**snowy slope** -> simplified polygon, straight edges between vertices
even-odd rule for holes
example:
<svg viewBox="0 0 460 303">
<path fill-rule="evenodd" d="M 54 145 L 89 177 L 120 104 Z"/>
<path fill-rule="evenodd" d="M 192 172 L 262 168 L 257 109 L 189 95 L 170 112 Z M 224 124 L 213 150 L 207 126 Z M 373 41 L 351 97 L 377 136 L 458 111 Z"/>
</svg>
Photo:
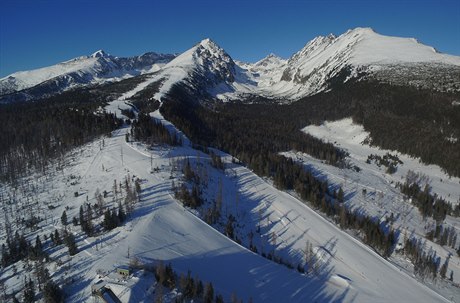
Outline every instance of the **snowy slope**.
<svg viewBox="0 0 460 303">
<path fill-rule="evenodd" d="M 325 164 L 321 161 L 303 153 L 293 151 L 281 153 L 304 165 L 306 169 L 312 172 L 318 177 L 326 179 L 331 187 L 340 186 L 344 189 L 347 206 L 353 209 L 358 209 L 368 215 L 383 221 L 394 215 L 393 227 L 398 229 L 402 232 L 399 240 L 402 244 L 405 236 L 425 239 L 425 235 L 436 227 L 436 221 L 432 218 L 423 218 L 418 209 L 408 200 L 404 196 L 396 186 L 396 182 L 403 182 L 409 170 L 422 174 L 426 176 L 432 192 L 448 201 L 454 206 L 460 203 L 460 178 L 447 175 L 441 168 L 435 165 L 424 165 L 419 159 L 408 156 L 395 151 L 385 150 L 362 143 L 369 135 L 361 125 L 353 123 L 351 117 L 337 121 L 326 122 L 319 126 L 311 125 L 302 130 L 306 133 L 331 143 L 343 149 L 349 153 L 348 162 L 354 167 L 358 167 L 359 171 L 352 169 L 343 169 Z M 456 251 L 447 245 L 443 246 L 426 239 L 425 248 L 426 252 L 434 250 L 441 259 L 441 263 L 450 256 L 449 271 L 453 271 L 454 279 L 458 284 L 456 277 L 460 276 L 460 259 Z M 367 157 L 371 154 L 382 156 L 387 153 L 396 154 L 403 163 L 398 165 L 396 173 L 388 174 L 384 167 L 379 167 L 374 163 L 366 163 Z M 443 223 L 443 227 L 453 227 L 456 233 L 460 233 L 460 219 L 448 216 Z M 391 257 L 404 268 L 409 269 L 412 265 L 398 255 Z M 458 292 L 458 288 L 452 293 Z"/>
<path fill-rule="evenodd" d="M 279 81 L 274 75 L 279 74 L 279 71 L 284 70 L 287 64 L 287 60 L 283 59 L 279 57 L 274 54 L 269 54 L 269 55 L 253 64 L 246 64 L 246 66 L 242 65 L 252 74 L 251 76 L 257 79 L 258 86 L 268 86 Z"/>
<path fill-rule="evenodd" d="M 158 93 L 153 97 L 159 101 L 171 88 L 175 83 L 181 83 L 198 94 L 212 88 L 221 83 L 230 83 L 234 81 L 236 65 L 230 56 L 214 42 L 209 38 L 203 40 L 190 49 L 186 51 L 164 66 L 156 75 L 155 79 L 164 81 Z"/>
<path fill-rule="evenodd" d="M 203 280 L 212 282 L 216 290 L 228 301 L 233 291 L 246 302 L 251 298 L 256 302 L 445 302 L 446 300 L 394 266 L 367 247 L 320 216 L 291 195 L 280 191 L 245 167 L 231 163 L 231 156 L 223 154 L 228 169 L 223 172 L 211 168 L 209 156 L 186 145 L 174 148 L 163 146 L 148 148 L 142 144 L 125 142 L 125 134 L 130 128 L 124 128 L 113 132 L 112 136 L 94 142 L 76 150 L 64 158 L 67 163 L 61 170 L 51 169 L 49 174 L 30 176 L 24 188 L 1 187 L 2 194 L 27 201 L 32 192 L 34 196 L 33 211 L 45 218 L 39 225 L 40 229 L 30 234 L 30 239 L 62 228 L 60 221 L 61 212 L 66 208 L 68 219 L 78 215 L 78 208 L 85 203 L 95 203 L 94 193 L 97 189 L 110 191 L 105 202 L 110 207 L 115 207 L 111 190 L 114 180 L 120 181 L 128 174 L 142 179 L 142 192 L 131 218 L 122 226 L 96 237 L 86 237 L 78 226 L 68 225 L 69 230 L 76 235 L 80 252 L 70 259 L 64 246 L 50 249 L 52 263 L 50 268 L 53 279 L 65 285 L 69 302 L 86 302 L 90 300 L 91 284 L 97 281 L 97 271 L 112 271 L 115 266 L 125 264 L 135 257 L 148 264 L 161 260 L 172 263 L 174 269 L 184 274 L 189 270 Z M 180 175 L 174 174 L 174 161 L 180 161 L 186 156 L 195 164 L 200 163 L 207 169 L 209 178 L 208 197 L 215 191 L 217 179 L 222 179 L 224 184 L 224 199 L 226 214 L 235 214 L 241 223 L 239 230 L 243 236 L 261 224 L 260 242 L 268 251 L 271 235 L 276 234 L 275 252 L 295 264 L 301 260 L 306 241 L 312 243 L 323 268 L 319 274 L 304 275 L 261 257 L 230 240 L 202 221 L 196 214 L 183 207 L 172 195 L 171 181 L 179 182 Z M 11 266 L 0 273 L 10 291 L 21 288 L 23 280 L 29 273 L 24 266 L 17 266 L 15 275 Z M 170 129 L 175 130 L 157 111 L 151 115 L 167 124 Z M 18 204 L 15 209 L 27 218 L 28 209 Z M 128 98 L 144 87 L 146 83 L 123 95 Z M 140 301 L 134 297 L 123 298 L 124 302 Z M 139 302 L 151 302 L 154 298 L 147 296 Z M 160 170 L 151 174 L 151 166 Z M 2 228 L 0 239 L 6 239 Z M 239 196 L 239 202 L 235 204 L 235 195 Z M 243 245 L 248 244 L 245 236 Z"/>
<path fill-rule="evenodd" d="M 311 94 L 327 88 L 326 81 L 339 74 L 345 68 L 350 68 L 348 77 L 355 76 L 359 71 L 384 69 L 386 65 L 409 64 L 422 62 L 460 66 L 460 58 L 455 56 L 440 54 L 433 48 L 422 44 L 411 38 L 390 37 L 381 35 L 368 28 L 356 28 L 336 37 L 332 34 L 325 37 L 320 36 L 312 40 L 300 51 L 291 57 L 288 62 L 288 68 L 284 70 L 280 89 L 287 94 L 300 97 L 306 93 Z M 298 85 L 303 85 L 307 91 L 298 90 Z"/>
<path fill-rule="evenodd" d="M 328 82 L 335 77 L 342 76 L 342 81 L 364 74 L 372 74 L 386 69 L 397 70 L 399 66 L 405 66 L 404 74 L 397 74 L 402 77 L 409 75 L 407 68 L 416 74 L 411 77 L 435 72 L 441 69 L 460 71 L 460 57 L 438 53 L 434 48 L 422 44 L 412 38 L 403 38 L 380 35 L 369 28 L 355 28 L 337 37 L 331 34 L 327 36 L 319 36 L 307 43 L 304 48 L 295 54 L 286 62 L 282 60 L 274 60 L 270 68 L 260 68 L 259 62 L 252 65 L 248 64 L 241 64 L 241 68 L 245 71 L 249 78 L 256 85 L 240 85 L 236 83 L 232 84 L 232 90 L 222 92 L 216 96 L 222 99 L 238 98 L 242 94 L 257 94 L 270 98 L 296 100 L 302 97 L 316 93 L 329 88 Z M 422 63 L 425 70 L 419 70 Z M 252 73 L 255 69 L 258 73 Z M 386 78 L 392 76 L 387 74 Z"/>
<path fill-rule="evenodd" d="M 129 263 L 128 254 L 146 263 L 153 263 L 159 260 L 172 263 L 174 269 L 182 273 L 190 271 L 205 281 L 211 281 L 218 292 L 228 301 L 233 291 L 246 302 L 251 298 L 256 302 L 392 302 L 400 300 L 419 302 L 444 302 L 444 299 L 382 259 L 371 250 L 343 232 L 289 195 L 281 192 L 242 166 L 234 167 L 238 177 L 227 176 L 225 180 L 241 188 L 241 210 L 246 209 L 249 222 L 256 224 L 260 208 L 271 224 L 262 227 L 265 236 L 277 233 L 280 253 L 287 251 L 294 260 L 300 258 L 307 239 L 319 249 L 331 251 L 332 256 L 321 254 L 327 271 L 319 275 L 301 275 L 294 269 L 288 269 L 253 253 L 223 236 L 180 205 L 171 195 L 170 160 L 186 156 L 210 163 L 208 156 L 188 147 L 173 149 L 156 148 L 150 151 L 139 145 L 127 145 L 124 139 L 124 128 L 105 140 L 105 146 L 101 149 L 98 141 L 82 149 L 74 165 L 66 168 L 65 176 L 76 175 L 80 182 L 73 187 L 56 181 L 64 176 L 60 173 L 56 175 L 53 186 L 45 188 L 39 199 L 48 199 L 50 194 L 63 196 L 60 207 L 53 211 L 49 219 L 54 225 L 47 225 L 47 233 L 60 226 L 59 216 L 67 205 L 69 217 L 78 216 L 78 206 L 85 201 L 86 194 L 94 204 L 93 192 L 97 189 L 109 189 L 114 179 L 120 180 L 125 174 L 135 175 L 143 180 L 141 200 L 127 224 L 101 236 L 86 239 L 79 227 L 69 226 L 78 236 L 80 252 L 69 260 L 65 248 L 54 250 L 50 258 L 64 262 L 63 266 L 54 265 L 53 278 L 59 281 L 75 281 L 65 286 L 69 302 L 85 302 L 90 300 L 90 287 L 96 280 L 98 270 L 111 271 L 116 265 Z M 5 282 L 9 289 L 20 287 L 21 279 L 9 279 Z M 153 157 L 153 165 L 160 168 L 160 173 L 150 174 L 150 152 Z M 85 193 L 75 200 L 73 193 L 76 189 Z M 231 205 L 231 196 L 226 194 L 225 200 Z M 152 301 L 151 296 L 141 302 Z M 123 154 L 123 164 L 120 160 L 121 150 Z M 28 274 L 21 269 L 18 274 Z M 127 297 L 124 302 L 131 302 Z M 219 177 L 213 173 L 212 178 Z"/>
<path fill-rule="evenodd" d="M 152 53 L 147 53 L 140 56 L 125 58 L 114 57 L 106 53 L 101 49 L 91 55 L 77 58 L 51 66 L 29 71 L 17 72 L 1 79 L 0 80 L 0 95 L 4 95 L 38 86 L 53 86 L 53 93 L 65 90 L 78 85 L 83 85 L 101 83 L 107 81 L 115 81 L 145 73 L 157 71 L 165 64 L 175 57 L 172 55 L 168 55 Z M 40 95 L 32 94 L 30 98 L 42 97 Z"/>
<path fill-rule="evenodd" d="M 351 160 L 356 160 L 359 165 L 371 167 L 376 170 L 376 174 L 383 176 L 387 179 L 385 182 L 387 186 L 391 181 L 396 182 L 400 182 L 407 174 L 409 170 L 419 172 L 430 177 L 430 185 L 434 193 L 455 205 L 460 202 L 460 178 L 456 177 L 452 177 L 445 173 L 442 168 L 436 165 L 428 165 L 421 163 L 420 158 L 414 158 L 396 151 L 385 150 L 362 143 L 365 139 L 370 138 L 370 133 L 365 131 L 363 126 L 354 123 L 350 117 L 342 120 L 326 122 L 318 126 L 314 125 L 310 125 L 302 130 L 307 133 L 328 142 L 332 143 L 336 146 L 343 148 L 350 153 Z M 397 155 L 403 163 L 398 165 L 397 171 L 393 174 L 386 174 L 384 167 L 378 170 L 376 166 L 365 163 L 369 154 L 377 154 L 381 156 L 388 152 Z M 379 188 L 387 187 L 384 184 L 373 186 Z"/>
<path fill-rule="evenodd" d="M 159 100 L 168 92 L 174 84 L 181 84 L 197 99 L 217 98 L 222 100 L 239 99 L 255 96 L 284 101 L 291 101 L 329 89 L 334 81 L 346 81 L 352 78 L 372 77 L 384 82 L 405 84 L 446 91 L 457 90 L 460 85 L 460 57 L 439 53 L 432 47 L 424 45 L 412 38 L 403 38 L 380 35 L 369 28 L 356 28 L 339 35 L 319 36 L 310 41 L 299 51 L 286 61 L 272 54 L 253 64 L 234 61 L 229 54 L 210 39 L 205 39 L 178 56 L 148 53 L 138 57 L 126 58 L 118 58 L 99 51 L 90 56 L 81 57 L 52 66 L 35 70 L 15 73 L 0 80 L 0 96 L 22 90 L 21 99 L 30 99 L 57 92 L 76 86 L 112 81 L 145 73 L 158 72 L 153 82 L 160 81 L 164 83 L 152 97 Z"/>
</svg>

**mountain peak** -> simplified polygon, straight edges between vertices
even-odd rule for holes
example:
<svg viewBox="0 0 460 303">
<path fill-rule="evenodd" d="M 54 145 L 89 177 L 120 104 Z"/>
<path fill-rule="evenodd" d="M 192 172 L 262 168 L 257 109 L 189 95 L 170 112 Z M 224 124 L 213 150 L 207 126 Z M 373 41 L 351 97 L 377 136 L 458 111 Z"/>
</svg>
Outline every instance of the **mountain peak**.
<svg viewBox="0 0 460 303">
<path fill-rule="evenodd" d="M 282 59 L 280 57 L 273 53 L 271 53 L 264 58 L 268 59 L 275 58 L 278 59 Z"/>
<path fill-rule="evenodd" d="M 203 39 L 200 43 L 200 45 L 205 46 L 203 47 L 208 46 L 217 46 L 217 45 L 213 40 L 209 38 L 207 38 Z"/>
<path fill-rule="evenodd" d="M 198 46 L 210 51 L 214 52 L 218 51 L 219 52 L 225 52 L 220 46 L 211 39 L 209 38 L 205 38 L 207 39 L 204 39 L 198 43 Z"/>
<path fill-rule="evenodd" d="M 103 50 L 101 49 L 93 53 L 90 57 L 95 58 L 102 58 L 100 57 L 104 58 L 112 56 L 110 55 Z"/>
<path fill-rule="evenodd" d="M 349 29 L 345 34 L 376 34 L 376 32 L 370 27 L 357 27 L 353 29 Z"/>
<path fill-rule="evenodd" d="M 263 68 L 265 69 L 278 67 L 284 64 L 287 61 L 272 53 L 270 53 L 270 54 L 253 64 L 255 65 L 252 65 L 256 68 Z"/>
<path fill-rule="evenodd" d="M 195 59 L 200 58 L 200 60 L 206 59 L 207 61 L 212 60 L 220 60 L 224 62 L 233 62 L 230 56 L 226 53 L 224 49 L 222 48 L 210 38 L 206 38 L 201 41 L 191 49 L 192 55 Z M 186 54 L 187 52 L 183 53 Z"/>
</svg>

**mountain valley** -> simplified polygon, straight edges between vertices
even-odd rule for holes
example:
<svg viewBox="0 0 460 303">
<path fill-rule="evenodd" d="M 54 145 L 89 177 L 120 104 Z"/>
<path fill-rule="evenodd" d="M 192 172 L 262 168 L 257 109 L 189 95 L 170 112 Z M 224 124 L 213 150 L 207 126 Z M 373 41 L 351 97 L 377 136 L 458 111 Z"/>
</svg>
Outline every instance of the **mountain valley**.
<svg viewBox="0 0 460 303">
<path fill-rule="evenodd" d="M 211 39 L 204 39 L 182 54 L 147 53 L 137 57 L 119 58 L 102 51 L 41 69 L 15 73 L 0 80 L 0 120 L 4 130 L 0 135 L 0 180 L 2 265 L 0 273 L 0 300 L 8 302 L 23 298 L 32 287 L 34 301 L 83 302 L 115 295 L 115 302 L 416 302 L 460 302 L 460 161 L 460 57 L 440 53 L 414 39 L 384 36 L 369 28 L 354 28 L 342 34 L 316 37 L 287 60 L 272 54 L 252 64 L 234 59 Z M 129 268 L 128 276 L 120 276 L 125 267 Z"/>
</svg>

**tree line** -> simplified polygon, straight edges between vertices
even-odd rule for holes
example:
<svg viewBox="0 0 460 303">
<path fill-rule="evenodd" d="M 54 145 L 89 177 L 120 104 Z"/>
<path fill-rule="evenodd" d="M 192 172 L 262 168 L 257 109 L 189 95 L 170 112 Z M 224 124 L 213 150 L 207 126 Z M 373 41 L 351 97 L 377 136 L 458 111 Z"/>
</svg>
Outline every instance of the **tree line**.
<svg viewBox="0 0 460 303">
<path fill-rule="evenodd" d="M 44 171 L 50 162 L 74 148 L 90 141 L 98 136 L 109 133 L 120 126 L 122 122 L 112 114 L 96 111 L 101 103 L 94 103 L 89 100 L 85 102 L 76 102 L 55 98 L 51 100 L 45 100 L 35 103 L 24 103 L 4 105 L 0 105 L 0 125 L 2 129 L 0 136 L 0 178 L 1 182 L 13 182 L 19 177 L 23 176 L 33 169 Z"/>
<path fill-rule="evenodd" d="M 460 216 L 460 204 L 458 204 L 454 207 L 443 198 L 431 193 L 431 189 L 427 177 L 416 173 L 410 170 L 406 175 L 406 179 L 404 183 L 398 183 L 399 188 L 403 194 L 412 199 L 412 203 L 417 207 L 424 218 L 431 217 L 439 223 L 445 220 L 447 214 L 456 217 Z"/>
<path fill-rule="evenodd" d="M 224 299 L 223 296 L 215 291 L 213 284 L 210 282 L 204 282 L 198 277 L 192 277 L 190 270 L 185 274 L 177 274 L 173 269 L 171 264 L 164 265 L 163 262 L 159 262 L 159 264 L 155 266 L 146 268 L 153 272 L 157 283 L 155 294 L 154 302 L 159 303 L 164 302 L 164 297 L 165 293 L 163 289 L 164 288 L 171 290 L 177 287 L 179 293 L 175 298 L 175 302 L 186 302 L 198 300 L 198 301 L 206 303 L 223 303 Z M 238 298 L 236 294 L 232 292 L 230 302 L 235 303 L 242 303 L 242 300 Z M 252 302 L 251 298 L 248 302 Z"/>
<path fill-rule="evenodd" d="M 180 145 L 181 143 L 179 138 L 174 133 L 170 133 L 168 129 L 159 121 L 151 117 L 148 113 L 140 112 L 138 115 L 137 119 L 133 120 L 131 130 L 131 137 L 135 140 L 144 142 L 150 144 L 167 144 L 173 146 Z"/>
<path fill-rule="evenodd" d="M 250 105 L 238 101 L 224 104 L 217 103 L 205 104 L 206 107 L 214 109 L 224 123 L 232 125 L 245 124 L 244 131 L 239 135 L 254 137 L 252 126 L 256 124 L 265 128 L 266 133 L 263 139 L 269 139 L 270 144 L 260 140 L 254 140 L 253 144 L 262 144 L 266 150 L 282 148 L 283 150 L 294 149 L 306 152 L 313 156 L 333 163 L 341 158 L 340 152 L 327 148 L 319 142 L 314 142 L 308 137 L 307 141 L 299 140 L 301 129 L 311 124 L 320 124 L 326 121 L 333 121 L 349 117 L 355 122 L 363 125 L 366 131 L 370 132 L 370 144 L 418 157 L 425 163 L 440 165 L 449 175 L 460 176 L 460 107 L 452 104 L 460 98 L 459 93 L 445 93 L 408 86 L 399 86 L 372 81 L 350 81 L 343 83 L 336 82 L 329 91 L 306 97 L 291 104 L 278 104 L 255 98 Z M 171 112 L 169 116 L 175 115 L 177 120 L 190 121 L 196 114 L 197 103 L 184 88 L 177 86 L 170 93 L 170 101 L 179 100 L 187 104 L 181 109 Z M 224 136 L 215 137 L 215 130 L 206 128 L 202 123 L 197 129 L 186 123 L 180 123 L 185 124 L 182 130 L 189 134 L 199 131 L 204 141 L 215 140 L 226 141 Z M 162 108 L 162 112 L 168 112 L 167 108 Z M 276 141 L 278 146 L 271 145 Z M 204 121 L 207 117 L 201 117 Z"/>
<path fill-rule="evenodd" d="M 272 178 L 275 186 L 282 190 L 295 190 L 303 201 L 308 201 L 313 207 L 318 208 L 326 214 L 341 221 L 345 228 L 354 228 L 361 231 L 363 240 L 385 256 L 389 256 L 397 238 L 395 233 L 387 226 L 379 222 L 377 218 L 372 218 L 361 213 L 353 212 L 341 207 L 344 198 L 343 189 L 333 190 L 326 180 L 320 180 L 302 166 L 291 159 L 280 155 L 279 152 L 294 149 L 309 153 L 324 160 L 336 165 L 341 165 L 345 157 L 345 153 L 330 144 L 304 134 L 292 123 L 279 120 L 282 115 L 270 110 L 270 105 L 241 105 L 229 104 L 217 105 L 213 108 L 205 107 L 198 104 L 191 104 L 179 94 L 174 95 L 174 91 L 160 109 L 164 117 L 173 123 L 180 129 L 195 143 L 216 148 L 227 152 L 240 160 L 258 175 Z M 272 105 L 278 108 L 284 107 L 280 105 Z M 214 217 L 212 211 L 208 217 Z"/>
</svg>

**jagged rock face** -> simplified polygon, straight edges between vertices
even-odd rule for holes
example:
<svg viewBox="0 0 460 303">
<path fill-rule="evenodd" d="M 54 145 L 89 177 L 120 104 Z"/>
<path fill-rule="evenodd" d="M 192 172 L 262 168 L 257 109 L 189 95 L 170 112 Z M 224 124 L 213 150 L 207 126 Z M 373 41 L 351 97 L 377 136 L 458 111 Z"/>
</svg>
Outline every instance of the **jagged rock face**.
<svg viewBox="0 0 460 303">
<path fill-rule="evenodd" d="M 234 80 L 235 68 L 235 64 L 233 60 L 223 49 L 218 46 L 210 39 L 205 39 L 197 47 L 194 56 L 195 59 L 198 64 L 197 68 L 204 72 L 204 77 L 208 80 L 209 84 L 214 85 L 224 82 L 232 83 Z"/>
<path fill-rule="evenodd" d="M 295 96 L 309 95 L 330 88 L 328 84 L 336 77 L 342 76 L 346 72 L 347 76 L 344 81 L 364 75 L 370 76 L 379 71 L 379 79 L 383 79 L 381 71 L 388 70 L 394 70 L 394 66 L 404 66 L 414 71 L 413 73 L 405 74 L 414 76 L 421 62 L 431 66 L 433 70 L 441 64 L 450 64 L 453 69 L 458 68 L 460 62 L 458 58 L 437 53 L 434 49 L 423 45 L 413 39 L 390 37 L 379 35 L 369 28 L 359 28 L 349 31 L 337 37 L 332 35 L 318 37 L 309 42 L 304 48 L 295 54 L 289 60 L 280 80 L 292 84 L 292 86 L 302 85 L 304 89 L 293 94 Z M 387 77 L 393 73 L 386 73 Z"/>
<path fill-rule="evenodd" d="M 279 57 L 272 53 L 267 56 L 261 60 L 250 66 L 253 71 L 257 71 L 259 72 L 263 71 L 265 72 L 274 70 L 278 70 L 283 67 L 282 66 L 286 64 L 287 61 Z"/>
<path fill-rule="evenodd" d="M 237 66 L 231 57 L 220 47 L 210 39 L 204 39 L 193 47 L 186 51 L 164 66 L 155 76 L 153 81 L 161 81 L 162 85 L 154 96 L 154 99 L 161 100 L 170 90 L 174 85 L 181 85 L 187 91 L 198 98 L 211 98 L 209 92 L 219 86 L 229 86 L 235 81 L 235 77 L 237 73 Z"/>
<path fill-rule="evenodd" d="M 269 58 L 264 59 L 254 64 L 238 63 L 248 76 L 256 85 L 233 85 L 233 89 L 216 96 L 221 99 L 227 99 L 238 98 L 246 94 L 258 95 L 287 102 L 291 102 L 310 95 L 332 88 L 333 84 L 346 82 L 352 79 L 370 78 L 389 83 L 422 87 L 427 87 L 443 91 L 458 91 L 460 87 L 460 80 L 455 80 L 460 71 L 460 58 L 438 53 L 434 48 L 426 46 L 411 38 L 402 38 L 385 36 L 375 33 L 371 28 L 356 28 L 338 36 L 332 35 L 316 37 L 286 61 L 280 60 L 268 64 Z M 262 68 L 265 64 L 271 68 Z"/>
</svg>

